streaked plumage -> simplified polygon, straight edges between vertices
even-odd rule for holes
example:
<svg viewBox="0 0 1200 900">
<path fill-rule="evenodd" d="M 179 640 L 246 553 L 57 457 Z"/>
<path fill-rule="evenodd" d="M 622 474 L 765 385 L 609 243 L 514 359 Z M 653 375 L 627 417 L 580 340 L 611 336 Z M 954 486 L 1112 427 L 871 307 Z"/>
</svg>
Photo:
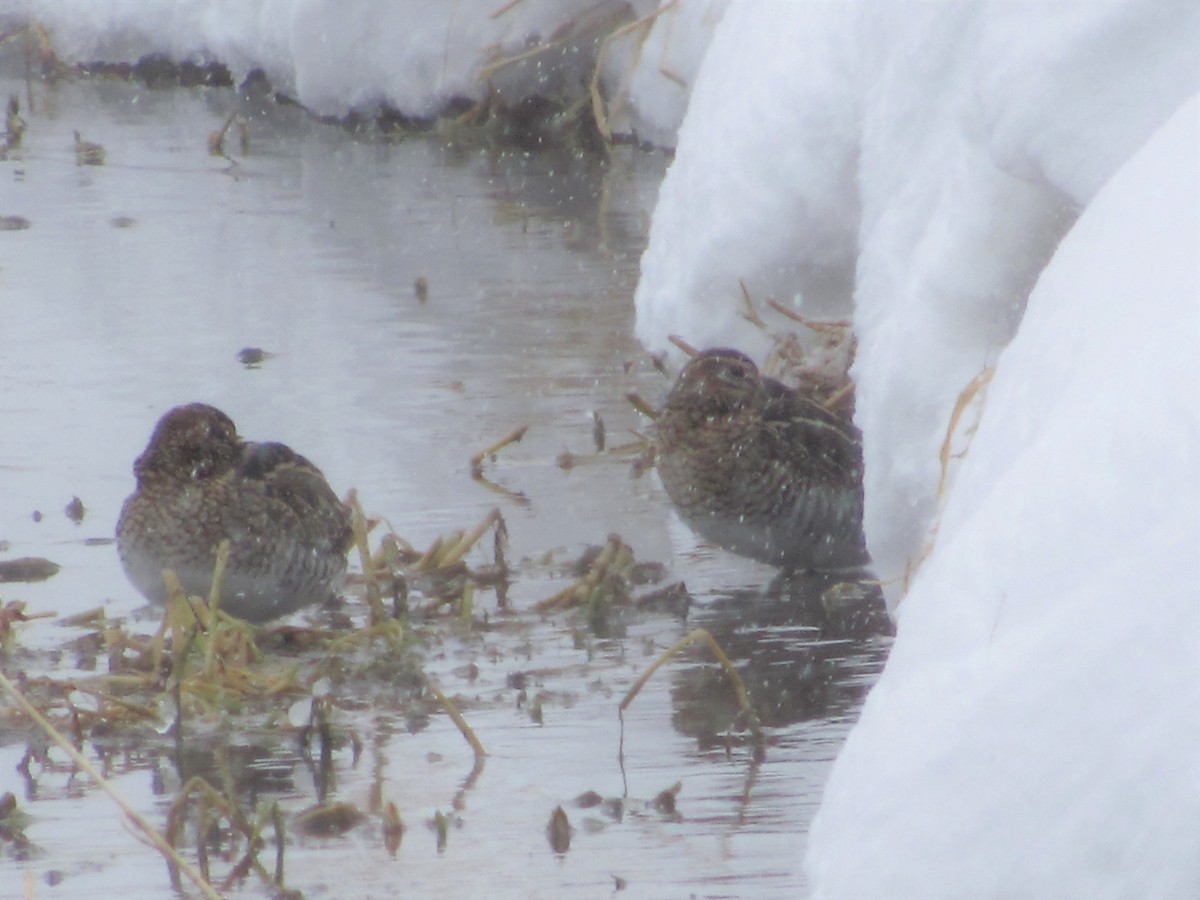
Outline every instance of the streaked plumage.
<svg viewBox="0 0 1200 900">
<path fill-rule="evenodd" d="M 351 515 L 315 466 L 283 444 L 243 442 L 229 417 L 213 407 L 198 403 L 173 408 L 160 419 L 144 452 L 133 465 L 138 487 L 124 504 L 117 526 L 117 549 L 130 582 L 152 602 L 166 602 L 162 569 L 173 569 L 187 593 L 208 596 L 218 543 L 227 537 L 232 544 L 220 602 L 226 612 L 251 621 L 266 621 L 329 597 L 343 579 L 351 536 Z"/>
<path fill-rule="evenodd" d="M 99 166 L 104 164 L 106 157 L 105 147 L 97 143 L 84 140 L 77 129 L 74 133 L 74 146 L 77 165 L 86 165 Z"/>
<path fill-rule="evenodd" d="M 692 359 L 681 372 L 656 422 L 657 466 L 665 489 L 684 521 L 702 537 L 735 552 L 787 569 L 826 569 L 860 566 L 867 561 L 862 534 L 862 459 L 860 433 L 850 422 L 776 380 L 761 376 L 753 362 L 738 351 L 714 348 Z"/>
</svg>

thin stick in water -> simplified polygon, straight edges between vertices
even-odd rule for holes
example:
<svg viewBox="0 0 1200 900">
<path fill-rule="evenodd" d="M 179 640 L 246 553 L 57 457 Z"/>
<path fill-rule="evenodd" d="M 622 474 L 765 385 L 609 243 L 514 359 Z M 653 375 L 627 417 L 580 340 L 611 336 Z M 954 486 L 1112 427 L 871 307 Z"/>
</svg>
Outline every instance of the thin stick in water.
<svg viewBox="0 0 1200 900">
<path fill-rule="evenodd" d="M 662 654 L 637 680 L 627 693 L 619 705 L 618 711 L 623 720 L 623 713 L 650 678 L 660 667 L 690 645 L 699 641 L 706 643 L 732 683 L 742 711 L 747 715 L 748 725 L 758 745 L 762 745 L 764 739 L 757 715 L 751 704 L 743 681 L 730 660 L 713 637 L 707 630 L 698 628 L 690 632 Z"/>
<path fill-rule="evenodd" d="M 480 768 L 487 754 L 482 744 L 456 707 L 442 691 L 434 679 L 427 675 L 423 677 L 428 688 L 467 741 L 475 754 L 476 766 Z"/>
<path fill-rule="evenodd" d="M 521 441 L 528 429 L 529 425 L 524 425 L 517 428 L 494 443 L 471 457 L 471 472 L 473 478 L 481 478 L 483 462 L 504 447 Z"/>
<path fill-rule="evenodd" d="M 9 679 L 0 672 L 0 684 L 24 711 L 50 739 L 72 758 L 73 762 L 93 780 L 102 791 L 109 795 L 125 815 L 162 855 L 192 881 L 205 897 L 220 900 L 220 896 L 210 883 L 174 849 L 156 829 L 121 796 L 87 758 L 78 750 L 44 717 Z"/>
</svg>

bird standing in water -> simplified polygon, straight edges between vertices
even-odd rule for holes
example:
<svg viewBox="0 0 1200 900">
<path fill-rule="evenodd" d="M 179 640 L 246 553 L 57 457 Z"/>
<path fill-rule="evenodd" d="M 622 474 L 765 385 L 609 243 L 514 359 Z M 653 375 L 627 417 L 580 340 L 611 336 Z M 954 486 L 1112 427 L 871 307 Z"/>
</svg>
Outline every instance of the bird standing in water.
<svg viewBox="0 0 1200 900">
<path fill-rule="evenodd" d="M 164 603 L 168 596 L 161 572 L 172 568 L 187 594 L 208 596 L 219 543 L 228 538 L 231 547 L 222 587 L 221 608 L 230 614 L 254 622 L 270 620 L 329 597 L 341 584 L 352 539 L 350 508 L 340 501 L 316 466 L 283 444 L 243 442 L 230 418 L 214 407 L 196 403 L 170 409 L 159 421 L 144 452 L 133 464 L 138 487 L 124 503 L 117 526 L 117 547 L 125 572 L 135 587 L 152 602 Z"/>
<path fill-rule="evenodd" d="M 84 140 L 77 129 L 74 133 L 74 146 L 77 165 L 86 165 L 99 166 L 104 164 L 106 157 L 105 147 L 97 143 Z"/>
<path fill-rule="evenodd" d="M 3 134 L 3 143 L 2 150 L 6 152 L 20 145 L 22 138 L 27 126 L 25 122 L 20 115 L 20 105 L 18 96 L 14 94 L 9 97 L 6 108 L 5 127 Z"/>
<path fill-rule="evenodd" d="M 685 365 L 656 420 L 657 466 L 665 490 L 685 522 L 702 537 L 732 551 L 791 571 L 860 567 L 868 561 L 862 534 L 862 454 L 860 433 L 851 423 L 807 396 L 760 374 L 752 360 L 737 351 L 720 348 L 703 352 Z"/>
</svg>

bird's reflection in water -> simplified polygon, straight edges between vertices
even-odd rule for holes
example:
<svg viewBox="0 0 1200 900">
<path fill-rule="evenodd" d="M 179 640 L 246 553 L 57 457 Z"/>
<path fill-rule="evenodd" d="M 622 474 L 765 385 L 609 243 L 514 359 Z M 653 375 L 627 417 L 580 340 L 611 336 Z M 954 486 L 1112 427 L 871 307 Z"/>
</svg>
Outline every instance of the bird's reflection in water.
<svg viewBox="0 0 1200 900">
<path fill-rule="evenodd" d="M 783 728 L 799 722 L 837 718 L 854 713 L 883 667 L 894 630 L 878 585 L 871 581 L 849 581 L 841 574 L 780 575 L 764 589 L 733 591 L 690 613 L 691 624 L 707 629 L 738 669 L 763 728 Z M 695 665 L 673 666 L 672 696 L 675 729 L 696 739 L 702 747 L 726 743 L 728 731 L 744 728 L 734 690 L 722 669 L 712 661 L 706 650 L 698 646 L 688 652 Z"/>
<path fill-rule="evenodd" d="M 298 750 L 297 742 L 280 737 L 259 742 L 229 743 L 222 741 L 193 740 L 178 748 L 176 754 L 163 754 L 157 761 L 160 765 L 155 768 L 154 791 L 160 794 L 173 794 L 193 777 L 202 777 L 219 791 L 230 789 L 251 808 L 261 797 L 291 794 L 298 790 L 296 779 L 297 769 L 311 765 Z"/>
</svg>

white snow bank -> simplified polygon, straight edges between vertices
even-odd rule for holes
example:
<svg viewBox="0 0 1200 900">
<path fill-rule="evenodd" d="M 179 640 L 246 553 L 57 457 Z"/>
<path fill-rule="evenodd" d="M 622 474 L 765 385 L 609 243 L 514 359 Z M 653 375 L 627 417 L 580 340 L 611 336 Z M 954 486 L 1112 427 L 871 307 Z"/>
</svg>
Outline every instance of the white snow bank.
<svg viewBox="0 0 1200 900">
<path fill-rule="evenodd" d="M 818 898 L 911 897 L 1195 898 L 1200 884 L 1200 461 L 1200 96 L 1189 102 L 1104 188 L 1067 236 L 1033 292 L 1020 332 L 1000 357 L 983 418 L 944 514 L 939 541 L 900 609 L 899 634 L 887 667 L 838 760 L 813 829 L 808 862 Z"/>
<path fill-rule="evenodd" d="M 690 82 L 728 0 L 680 0 L 660 5 L 652 0 L 405 0 L 362 0 L 349 5 L 341 0 L 18 0 L 16 12 L 45 26 L 55 51 L 66 61 L 133 62 L 148 54 L 163 54 L 176 61 L 218 61 L 229 67 L 238 82 L 255 67 L 263 70 L 274 85 L 317 113 L 338 115 L 385 104 L 413 117 L 435 115 L 451 98 L 483 99 L 489 86 L 516 95 L 562 92 L 578 96 L 586 89 L 597 61 L 599 39 L 619 27 L 625 29 L 605 48 L 602 72 L 615 128 L 670 145 L 683 114 Z M 529 52 L 525 61 L 486 72 L 495 61 Z"/>
<path fill-rule="evenodd" d="M 940 446 L 958 395 L 995 357 L 1017 328 L 1029 289 L 1080 208 L 1148 135 L 1200 86 L 1200 6 L 1189 2 L 1036 5 L 964 2 L 947 4 L 732 4 L 724 15 L 698 76 L 674 162 L 662 186 L 637 294 L 638 336 L 654 350 L 674 331 L 698 346 L 733 344 L 762 359 L 769 340 L 742 317 L 740 279 L 756 299 L 795 300 L 809 313 L 854 313 L 860 343 L 857 366 L 858 422 L 866 437 L 866 529 L 880 576 L 898 581 L 921 554 L 936 512 Z"/>
</svg>

